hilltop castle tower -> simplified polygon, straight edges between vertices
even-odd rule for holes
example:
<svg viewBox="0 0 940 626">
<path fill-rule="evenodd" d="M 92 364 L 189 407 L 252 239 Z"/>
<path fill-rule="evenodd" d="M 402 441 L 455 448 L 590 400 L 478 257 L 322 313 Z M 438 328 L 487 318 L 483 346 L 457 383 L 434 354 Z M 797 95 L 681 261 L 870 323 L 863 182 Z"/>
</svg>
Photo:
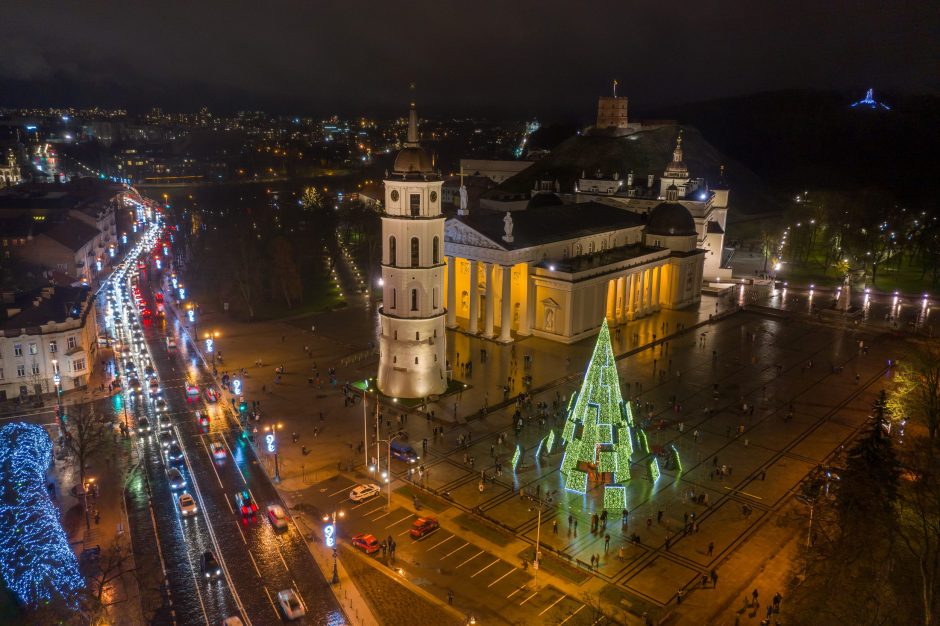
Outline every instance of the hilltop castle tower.
<svg viewBox="0 0 940 626">
<path fill-rule="evenodd" d="M 382 217 L 383 254 L 382 259 L 383 303 L 379 312 L 381 328 L 379 337 L 380 355 L 378 387 L 387 397 L 420 398 L 442 393 L 447 389 L 446 366 L 445 308 L 444 277 L 446 266 L 444 260 L 444 217 L 441 211 L 442 177 L 434 169 L 431 158 L 419 144 L 416 109 L 413 99 L 410 105 L 407 142 L 394 161 L 393 171 L 385 179 L 385 211 Z"/>
</svg>

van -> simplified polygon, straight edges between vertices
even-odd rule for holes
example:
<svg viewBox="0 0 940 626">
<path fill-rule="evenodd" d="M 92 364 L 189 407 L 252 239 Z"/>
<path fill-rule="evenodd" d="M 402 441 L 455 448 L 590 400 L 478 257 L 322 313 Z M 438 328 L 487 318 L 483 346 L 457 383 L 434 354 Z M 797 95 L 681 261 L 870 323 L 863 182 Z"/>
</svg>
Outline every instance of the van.
<svg viewBox="0 0 940 626">
<path fill-rule="evenodd" d="M 419 458 L 416 452 L 408 443 L 396 440 L 393 440 L 390 445 L 390 452 L 392 457 L 401 461 L 412 463 L 416 462 Z"/>
<path fill-rule="evenodd" d="M 166 343 L 167 351 L 170 352 L 174 351 L 176 348 L 176 343 L 174 338 L 170 336 L 166 337 Z"/>
</svg>

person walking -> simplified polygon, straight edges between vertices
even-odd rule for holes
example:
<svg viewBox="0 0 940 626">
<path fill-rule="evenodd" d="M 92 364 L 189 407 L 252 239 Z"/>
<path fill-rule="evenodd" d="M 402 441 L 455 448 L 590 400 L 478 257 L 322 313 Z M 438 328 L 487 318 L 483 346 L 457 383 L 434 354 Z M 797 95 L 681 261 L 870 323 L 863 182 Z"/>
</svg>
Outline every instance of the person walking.
<svg viewBox="0 0 940 626">
<path fill-rule="evenodd" d="M 717 587 L 718 575 L 716 570 L 712 569 L 710 573 L 710 577 L 712 582 L 713 589 Z"/>
<path fill-rule="evenodd" d="M 557 535 L 558 533 L 558 524 L 557 520 L 553 520 L 553 524 L 552 528 L 553 534 Z"/>
<path fill-rule="evenodd" d="M 606 555 L 609 551 L 610 540 L 610 536 L 609 534 L 605 534 L 604 539 L 604 550 Z"/>
<path fill-rule="evenodd" d="M 714 542 L 709 542 L 707 549 L 707 556 L 711 557 L 713 555 L 714 547 Z"/>
<path fill-rule="evenodd" d="M 452 606 L 454 598 L 454 594 L 452 590 L 448 589 L 447 596 L 448 604 Z"/>
</svg>

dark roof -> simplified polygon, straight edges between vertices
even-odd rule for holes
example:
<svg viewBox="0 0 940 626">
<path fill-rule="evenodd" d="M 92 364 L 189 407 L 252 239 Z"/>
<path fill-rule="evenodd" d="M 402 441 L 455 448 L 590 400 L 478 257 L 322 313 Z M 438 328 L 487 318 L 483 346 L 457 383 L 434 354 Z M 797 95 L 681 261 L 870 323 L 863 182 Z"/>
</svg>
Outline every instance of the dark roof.
<svg viewBox="0 0 940 626">
<path fill-rule="evenodd" d="M 78 251 L 85 245 L 99 235 L 100 231 L 96 228 L 82 221 L 75 218 L 70 219 L 54 225 L 42 233 L 73 251 Z"/>
<path fill-rule="evenodd" d="M 470 215 L 453 218 L 467 225 L 507 249 L 520 249 L 547 243 L 621 229 L 640 227 L 645 223 L 642 217 L 630 211 L 595 202 L 587 202 L 543 207 L 512 212 L 514 241 L 510 243 L 503 241 L 505 212 L 479 210 L 472 211 Z"/>
<path fill-rule="evenodd" d="M 395 159 L 393 167 L 394 172 L 403 174 L 430 173 L 434 172 L 433 164 L 431 158 L 423 148 L 416 146 L 410 146 L 402 149 L 398 154 Z"/>
<path fill-rule="evenodd" d="M 540 192 L 533 194 L 527 205 L 527 209 L 534 209 L 551 206 L 556 206 L 564 204 L 561 198 L 553 192 Z"/>
<path fill-rule="evenodd" d="M 85 302 L 90 292 L 90 288 L 86 286 L 80 287 L 71 287 L 57 286 L 52 289 L 51 295 L 43 296 L 43 291 L 51 288 L 36 289 L 19 295 L 15 300 L 16 307 L 22 308 L 22 311 L 8 318 L 2 322 L 2 330 L 14 330 L 37 327 L 52 322 L 60 323 L 70 319 L 78 319 L 83 311 Z M 38 305 L 33 303 L 39 297 Z"/>
<path fill-rule="evenodd" d="M 650 211 L 646 230 L 647 234 L 665 236 L 683 236 L 696 235 L 695 223 L 689 211 L 682 204 L 671 202 L 664 202 L 659 204 Z"/>
<path fill-rule="evenodd" d="M 707 234 L 722 234 L 725 232 L 719 223 L 713 220 L 707 221 Z"/>
</svg>

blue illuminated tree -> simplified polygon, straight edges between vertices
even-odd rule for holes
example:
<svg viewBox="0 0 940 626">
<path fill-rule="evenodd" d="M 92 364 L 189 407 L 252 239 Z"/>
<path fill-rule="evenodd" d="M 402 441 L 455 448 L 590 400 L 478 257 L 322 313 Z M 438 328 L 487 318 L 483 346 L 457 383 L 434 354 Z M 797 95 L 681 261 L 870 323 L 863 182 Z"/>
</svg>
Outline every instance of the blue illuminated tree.
<svg viewBox="0 0 940 626">
<path fill-rule="evenodd" d="M 34 607 L 54 600 L 64 600 L 68 603 L 75 603 L 78 593 L 84 586 L 84 581 L 78 570 L 78 564 L 59 519 L 59 512 L 46 490 L 45 475 L 52 461 L 52 443 L 46 431 L 38 425 L 23 423 L 13 423 L 0 428 L 0 566 L 5 583 L 16 595 L 23 604 Z"/>
</svg>

